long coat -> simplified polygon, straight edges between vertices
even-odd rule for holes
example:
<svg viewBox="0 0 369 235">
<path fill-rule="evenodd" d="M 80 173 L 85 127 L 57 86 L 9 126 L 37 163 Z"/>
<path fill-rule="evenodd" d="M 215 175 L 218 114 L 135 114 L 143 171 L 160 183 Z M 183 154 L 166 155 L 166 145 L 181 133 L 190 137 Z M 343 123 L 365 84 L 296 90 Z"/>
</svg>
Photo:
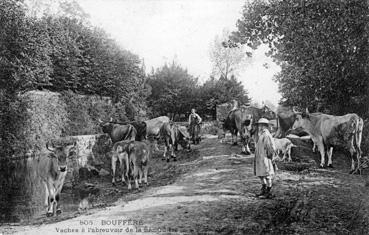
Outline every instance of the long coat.
<svg viewBox="0 0 369 235">
<path fill-rule="evenodd" d="M 273 156 L 275 152 L 275 144 L 273 138 L 268 129 L 264 129 L 260 134 L 259 132 L 259 137 L 255 147 L 254 169 L 254 174 L 259 177 L 261 176 L 265 177 L 268 176 L 272 176 L 275 174 L 272 161 Z"/>
</svg>

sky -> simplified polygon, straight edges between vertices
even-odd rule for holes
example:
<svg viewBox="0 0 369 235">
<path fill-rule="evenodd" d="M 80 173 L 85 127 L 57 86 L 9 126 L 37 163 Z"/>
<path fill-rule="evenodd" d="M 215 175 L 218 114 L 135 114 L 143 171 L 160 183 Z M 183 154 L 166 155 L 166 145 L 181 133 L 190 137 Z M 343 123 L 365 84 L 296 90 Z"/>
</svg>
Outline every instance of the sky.
<svg viewBox="0 0 369 235">
<path fill-rule="evenodd" d="M 223 28 L 232 31 L 236 29 L 236 21 L 240 16 L 245 0 L 78 0 L 78 2 L 89 16 L 92 24 L 103 28 L 124 48 L 138 55 L 144 60 L 147 72 L 173 61 L 188 69 L 189 73 L 203 81 L 209 78 L 212 68 L 209 56 L 210 45 L 217 35 L 222 35 Z M 265 56 L 266 46 L 255 51 L 252 62 L 239 73 L 238 79 L 242 82 L 252 99 L 260 103 L 264 100 L 269 100 L 276 105 L 280 98 L 277 85 L 271 78 L 281 69 Z M 264 67 L 265 63 L 269 64 L 269 70 Z"/>
</svg>

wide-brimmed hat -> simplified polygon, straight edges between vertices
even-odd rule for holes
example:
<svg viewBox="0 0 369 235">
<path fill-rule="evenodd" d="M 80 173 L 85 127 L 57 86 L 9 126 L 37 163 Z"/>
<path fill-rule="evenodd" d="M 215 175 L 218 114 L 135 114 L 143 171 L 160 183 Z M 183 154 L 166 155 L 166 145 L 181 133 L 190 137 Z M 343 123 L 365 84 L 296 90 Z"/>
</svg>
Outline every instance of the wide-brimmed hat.
<svg viewBox="0 0 369 235">
<path fill-rule="evenodd" d="M 269 120 L 265 118 L 260 118 L 257 123 L 258 124 L 264 124 L 269 125 Z"/>
</svg>

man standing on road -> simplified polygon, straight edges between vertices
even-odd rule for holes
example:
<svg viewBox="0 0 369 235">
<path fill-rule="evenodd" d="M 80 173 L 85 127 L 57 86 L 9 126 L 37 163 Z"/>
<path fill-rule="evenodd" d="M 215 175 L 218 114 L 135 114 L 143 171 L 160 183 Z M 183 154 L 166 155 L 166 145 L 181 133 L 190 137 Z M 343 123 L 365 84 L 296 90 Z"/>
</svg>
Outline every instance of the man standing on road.
<svg viewBox="0 0 369 235">
<path fill-rule="evenodd" d="M 272 186 L 272 181 L 275 174 L 272 160 L 275 153 L 275 146 L 273 138 L 268 129 L 269 122 L 266 118 L 262 118 L 257 121 L 259 137 L 255 147 L 254 170 L 254 174 L 261 179 L 262 187 L 260 193 L 255 196 L 264 199 L 272 198 L 271 190 Z"/>
<path fill-rule="evenodd" d="M 197 114 L 195 109 L 191 109 L 191 114 L 189 116 L 189 128 L 190 136 L 193 137 L 195 129 L 196 126 L 199 129 L 196 131 L 200 132 L 200 123 L 202 122 L 202 118 Z M 198 132 L 197 134 L 199 134 Z M 193 141 L 195 141 L 194 139 Z"/>
</svg>

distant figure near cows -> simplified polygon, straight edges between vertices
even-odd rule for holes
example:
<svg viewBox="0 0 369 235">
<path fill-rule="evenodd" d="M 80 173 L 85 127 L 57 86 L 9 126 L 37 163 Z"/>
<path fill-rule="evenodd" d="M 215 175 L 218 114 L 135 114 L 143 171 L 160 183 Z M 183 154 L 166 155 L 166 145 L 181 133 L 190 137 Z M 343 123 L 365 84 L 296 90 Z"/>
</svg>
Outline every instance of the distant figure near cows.
<svg viewBox="0 0 369 235">
<path fill-rule="evenodd" d="M 43 153 L 38 159 L 37 165 L 38 167 L 37 172 L 45 186 L 45 203 L 47 206 L 47 211 L 46 216 L 49 217 L 62 212 L 60 206 L 60 195 L 67 173 L 67 166 L 68 160 L 75 151 L 76 142 L 72 144 L 64 145 L 55 145 L 47 143 L 46 148 L 51 152 L 47 153 Z"/>
<path fill-rule="evenodd" d="M 233 111 L 237 109 L 238 109 L 238 104 L 237 100 L 232 100 L 232 107 L 231 111 Z"/>
<path fill-rule="evenodd" d="M 261 192 L 255 196 L 263 199 L 267 199 L 272 197 L 271 191 L 272 185 L 272 181 L 275 174 L 273 163 L 272 161 L 275 154 L 275 144 L 273 138 L 268 129 L 269 122 L 266 118 L 262 118 L 257 122 L 258 128 L 258 134 L 259 132 L 258 140 L 255 147 L 254 170 L 255 175 L 260 178 L 262 185 Z"/>
<path fill-rule="evenodd" d="M 198 144 L 200 141 L 200 124 L 202 121 L 201 117 L 197 114 L 195 109 L 191 109 L 191 113 L 189 116 L 189 130 L 191 138 L 193 142 L 193 144 Z"/>
</svg>

